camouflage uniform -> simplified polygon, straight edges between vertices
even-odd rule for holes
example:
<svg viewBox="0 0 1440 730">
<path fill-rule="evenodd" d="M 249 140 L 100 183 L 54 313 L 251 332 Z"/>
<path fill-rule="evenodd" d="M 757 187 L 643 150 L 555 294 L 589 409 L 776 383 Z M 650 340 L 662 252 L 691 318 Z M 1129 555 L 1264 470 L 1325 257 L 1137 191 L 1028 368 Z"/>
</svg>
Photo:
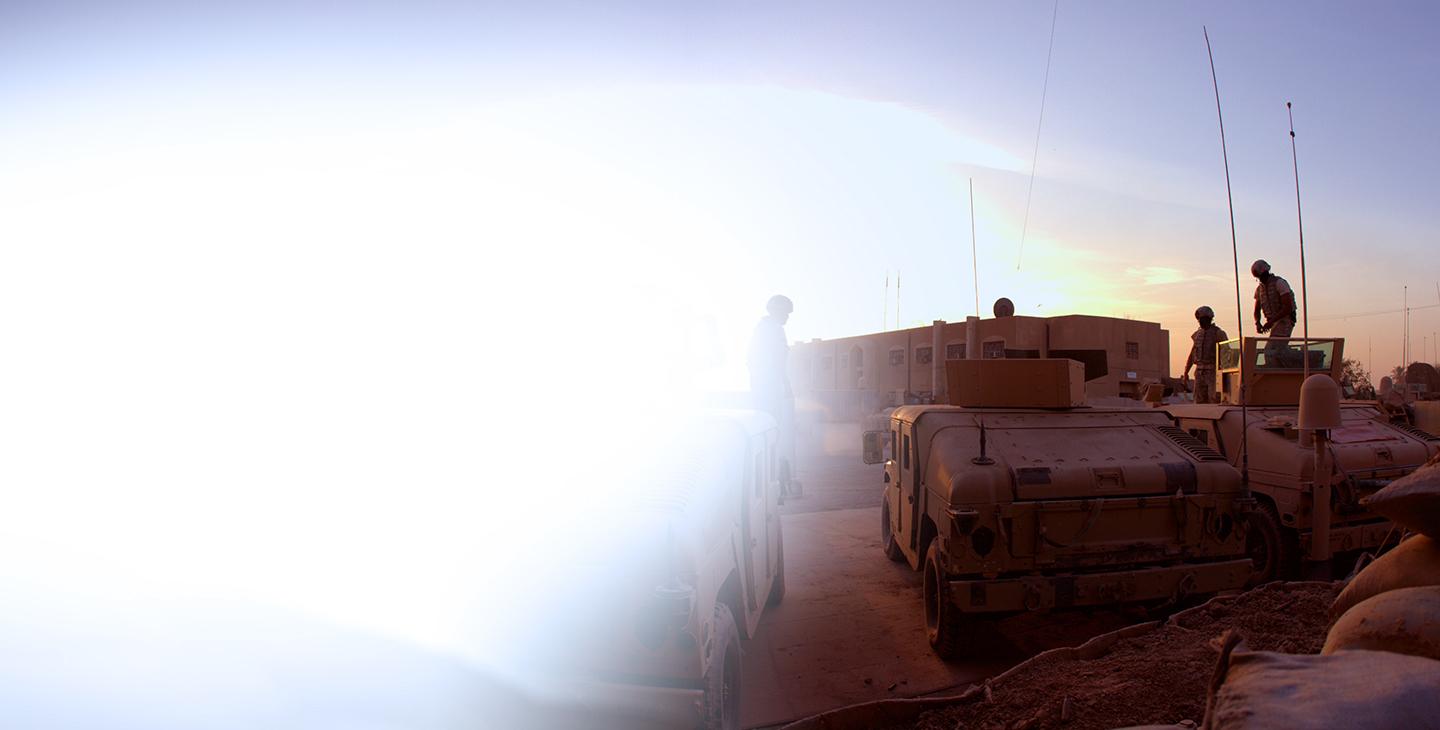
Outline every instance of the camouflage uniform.
<svg viewBox="0 0 1440 730">
<path fill-rule="evenodd" d="M 1270 327 L 1266 334 L 1270 338 L 1287 338 L 1291 336 L 1296 322 L 1294 310 L 1284 310 L 1282 301 L 1285 294 L 1293 294 L 1293 290 L 1285 279 L 1272 274 L 1267 281 L 1260 282 L 1257 286 L 1255 296 Z M 1264 351 L 1266 365 L 1274 366 L 1284 351 L 1290 349 L 1287 344 L 1273 341 L 1266 344 Z"/>
<path fill-rule="evenodd" d="M 1271 324 L 1271 329 L 1266 333 L 1271 337 L 1290 337 L 1295 325 L 1295 312 L 1291 310 L 1282 310 L 1282 300 L 1285 294 L 1293 294 L 1293 290 L 1285 279 L 1272 274 L 1267 281 L 1259 283 L 1255 292 L 1255 299 L 1260 302 L 1261 309 L 1267 321 Z"/>
<path fill-rule="evenodd" d="M 1210 403 L 1216 401 L 1216 345 L 1230 338 L 1219 326 L 1212 325 L 1208 327 L 1200 326 L 1192 335 L 1192 356 L 1195 366 L 1194 402 L 1199 403 Z"/>
</svg>

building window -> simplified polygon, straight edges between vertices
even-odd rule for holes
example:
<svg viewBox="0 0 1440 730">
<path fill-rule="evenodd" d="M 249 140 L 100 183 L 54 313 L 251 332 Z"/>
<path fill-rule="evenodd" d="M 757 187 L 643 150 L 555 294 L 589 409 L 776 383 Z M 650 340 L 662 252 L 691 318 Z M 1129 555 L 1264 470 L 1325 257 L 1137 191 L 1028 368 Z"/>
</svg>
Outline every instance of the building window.
<svg viewBox="0 0 1440 730">
<path fill-rule="evenodd" d="M 848 359 L 846 355 L 843 354 L 839 356 L 839 369 L 844 370 L 848 368 Z"/>
<path fill-rule="evenodd" d="M 1139 359 L 1139 343 L 1135 342 L 1126 342 L 1126 355 L 1128 359 Z"/>
<path fill-rule="evenodd" d="M 954 343 L 946 345 L 945 356 L 947 360 L 958 360 L 966 358 L 966 345 L 963 343 Z"/>
<path fill-rule="evenodd" d="M 923 365 L 932 363 L 933 359 L 933 349 L 929 346 L 917 348 L 915 357 L 917 364 Z"/>
<path fill-rule="evenodd" d="M 889 364 L 892 366 L 899 366 L 904 364 L 905 360 L 905 353 L 903 349 L 892 349 L 889 353 Z"/>
<path fill-rule="evenodd" d="M 982 353 L 984 359 L 1003 359 L 1005 356 L 1005 345 L 1004 341 L 984 342 Z"/>
<path fill-rule="evenodd" d="M 820 363 L 821 369 L 825 371 L 831 370 L 833 366 L 833 356 L 822 356 Z"/>
</svg>

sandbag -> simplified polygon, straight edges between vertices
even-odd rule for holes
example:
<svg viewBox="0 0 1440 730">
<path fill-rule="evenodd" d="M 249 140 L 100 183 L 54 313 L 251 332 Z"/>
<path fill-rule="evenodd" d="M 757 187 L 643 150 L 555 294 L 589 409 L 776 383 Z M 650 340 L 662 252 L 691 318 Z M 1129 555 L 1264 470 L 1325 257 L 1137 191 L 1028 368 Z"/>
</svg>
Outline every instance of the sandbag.
<svg viewBox="0 0 1440 730">
<path fill-rule="evenodd" d="M 1433 457 L 1427 464 L 1362 500 L 1368 508 L 1402 526 L 1440 540 L 1440 463 Z"/>
<path fill-rule="evenodd" d="M 1353 730 L 1376 730 L 1440 728 L 1440 660 L 1378 651 L 1351 650 L 1325 655 L 1291 655 L 1272 652 L 1235 652 L 1229 656 L 1223 679 L 1212 700 L 1204 727 L 1214 730 L 1269 730 L 1275 728 L 1302 730 L 1343 727 Z"/>
<path fill-rule="evenodd" d="M 1440 660 L 1440 585 L 1388 591 L 1365 600 L 1346 611 L 1330 630 L 1321 654 L 1331 654 L 1337 651 L 1357 649 L 1387 651 Z M 1440 684 L 1434 690 L 1440 694 Z"/>
<path fill-rule="evenodd" d="M 1440 585 L 1440 541 L 1424 535 L 1415 535 L 1405 540 L 1360 571 L 1336 598 L 1330 609 L 1330 618 L 1335 619 L 1357 604 L 1383 592 L 1403 588 Z"/>
</svg>

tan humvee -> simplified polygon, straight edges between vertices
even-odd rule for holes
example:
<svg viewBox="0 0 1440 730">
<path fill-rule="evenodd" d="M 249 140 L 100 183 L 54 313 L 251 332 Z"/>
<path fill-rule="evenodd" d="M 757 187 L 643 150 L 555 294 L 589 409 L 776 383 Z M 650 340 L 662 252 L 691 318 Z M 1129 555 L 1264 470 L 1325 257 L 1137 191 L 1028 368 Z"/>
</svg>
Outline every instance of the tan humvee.
<svg viewBox="0 0 1440 730">
<path fill-rule="evenodd" d="M 1294 577 L 1300 572 L 1300 557 L 1375 548 L 1383 541 L 1392 524 L 1363 509 L 1359 500 L 1423 464 L 1440 446 L 1437 437 L 1407 426 L 1392 425 L 1374 403 L 1348 401 L 1341 405 L 1343 426 L 1330 432 L 1333 463 L 1328 545 L 1313 546 L 1314 443 L 1310 432 L 1298 430 L 1300 386 L 1305 376 L 1304 352 L 1308 350 L 1310 373 L 1325 373 L 1340 382 L 1344 340 L 1339 338 L 1269 338 L 1247 337 L 1219 343 L 1217 357 L 1217 391 L 1225 401 L 1219 405 L 1171 405 L 1164 407 L 1183 431 L 1225 455 L 1232 465 L 1241 466 L 1241 403 L 1248 405 L 1248 470 L 1257 508 L 1247 523 L 1247 542 L 1256 570 L 1252 583 Z"/>
<path fill-rule="evenodd" d="M 1160 409 L 1076 406 L 1083 398 L 1081 366 L 1069 360 L 1025 360 L 967 360 L 948 362 L 952 405 L 908 406 L 894 410 L 888 431 L 865 433 L 865 463 L 879 463 L 886 448 L 882 505 L 882 541 L 886 555 L 925 573 L 922 582 L 928 638 L 936 653 L 947 659 L 961 655 L 978 616 L 1136 601 L 1162 601 L 1242 587 L 1250 572 L 1239 521 L 1240 474 L 1218 453 L 1179 430 Z M 1027 371 L 1022 379 L 1012 377 L 1018 367 Z"/>
<path fill-rule="evenodd" d="M 563 657 L 583 679 L 570 701 L 592 710 L 584 725 L 611 728 L 695 728 L 739 730 L 741 641 L 754 635 L 765 607 L 781 602 L 785 589 L 776 424 L 769 416 L 751 411 L 708 411 L 694 424 L 666 426 L 686 433 L 666 440 L 675 453 L 652 455 L 673 462 L 659 474 L 647 475 L 632 504 L 605 516 L 601 532 L 616 537 L 604 560 L 626 566 L 619 578 L 611 574 L 589 594 L 596 603 L 607 603 L 605 617 Z M 575 608 L 595 612 L 593 604 Z"/>
</svg>

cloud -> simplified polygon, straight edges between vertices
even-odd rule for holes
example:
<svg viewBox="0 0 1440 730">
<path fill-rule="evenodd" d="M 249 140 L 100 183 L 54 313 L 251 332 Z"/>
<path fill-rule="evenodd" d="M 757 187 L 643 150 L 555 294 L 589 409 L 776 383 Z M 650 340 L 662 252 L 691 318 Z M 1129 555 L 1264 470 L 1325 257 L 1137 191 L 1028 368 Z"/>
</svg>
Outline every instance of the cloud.
<svg viewBox="0 0 1440 730">
<path fill-rule="evenodd" d="M 1124 270 L 1125 276 L 1131 279 L 1139 279 L 1143 285 L 1150 286 L 1172 284 L 1187 281 L 1194 277 L 1187 276 L 1183 271 L 1176 268 L 1160 266 L 1145 266 L 1143 267 L 1130 267 Z"/>
</svg>

